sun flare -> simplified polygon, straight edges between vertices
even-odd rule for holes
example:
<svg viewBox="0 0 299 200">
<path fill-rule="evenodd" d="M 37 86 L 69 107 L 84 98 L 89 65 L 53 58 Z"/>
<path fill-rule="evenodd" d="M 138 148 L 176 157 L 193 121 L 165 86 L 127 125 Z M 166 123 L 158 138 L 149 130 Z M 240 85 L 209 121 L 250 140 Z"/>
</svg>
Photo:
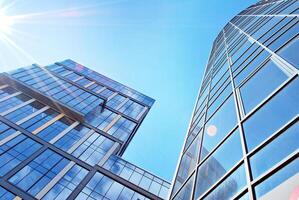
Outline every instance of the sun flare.
<svg viewBox="0 0 299 200">
<path fill-rule="evenodd" d="M 4 11 L 0 10 L 0 32 L 3 33 L 9 33 L 14 23 L 13 17 L 7 16 Z"/>
</svg>

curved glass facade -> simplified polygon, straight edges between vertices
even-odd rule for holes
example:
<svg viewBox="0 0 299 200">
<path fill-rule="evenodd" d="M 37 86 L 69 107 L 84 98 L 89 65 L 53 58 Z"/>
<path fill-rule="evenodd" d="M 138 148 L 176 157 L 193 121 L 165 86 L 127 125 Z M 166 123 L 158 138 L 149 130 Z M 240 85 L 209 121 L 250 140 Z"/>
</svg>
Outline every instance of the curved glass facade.
<svg viewBox="0 0 299 200">
<path fill-rule="evenodd" d="M 299 114 L 299 21 L 298 17 L 299 9 L 299 1 L 293 0 L 285 1 L 261 1 L 241 12 L 230 21 L 226 25 L 214 41 L 199 93 L 178 167 L 174 180 L 170 198 L 174 200 L 203 199 L 285 199 L 298 198 L 299 183 L 298 138 L 299 128 L 298 124 Z"/>
</svg>

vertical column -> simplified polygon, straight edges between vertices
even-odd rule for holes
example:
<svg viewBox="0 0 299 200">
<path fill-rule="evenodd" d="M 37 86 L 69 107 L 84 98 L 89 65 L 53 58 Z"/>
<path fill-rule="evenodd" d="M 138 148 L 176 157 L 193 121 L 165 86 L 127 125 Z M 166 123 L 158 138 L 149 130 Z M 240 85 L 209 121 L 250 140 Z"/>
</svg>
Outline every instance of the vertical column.
<svg viewBox="0 0 299 200">
<path fill-rule="evenodd" d="M 225 46 L 225 49 L 227 57 L 229 70 L 231 82 L 233 89 L 233 94 L 235 102 L 235 106 L 237 115 L 238 127 L 240 131 L 240 135 L 242 147 L 244 164 L 245 165 L 246 177 L 247 184 L 248 190 L 249 195 L 252 200 L 254 199 L 253 195 L 253 191 L 251 183 L 251 179 L 252 177 L 249 165 L 249 160 L 247 156 L 247 148 L 245 140 L 245 134 L 244 134 L 241 122 L 242 117 L 241 115 L 242 111 L 239 109 L 242 102 L 240 102 L 237 94 L 236 89 L 234 82 L 231 66 L 232 66 L 232 62 L 228 52 L 228 47 L 226 41 L 225 31 L 223 30 L 222 32 L 223 34 Z"/>
</svg>

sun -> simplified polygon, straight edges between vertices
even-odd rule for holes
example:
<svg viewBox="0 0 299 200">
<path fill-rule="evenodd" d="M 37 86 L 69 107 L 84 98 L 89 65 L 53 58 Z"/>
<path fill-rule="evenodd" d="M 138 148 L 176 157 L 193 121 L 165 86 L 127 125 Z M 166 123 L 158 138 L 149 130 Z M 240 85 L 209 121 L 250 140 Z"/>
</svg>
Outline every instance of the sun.
<svg viewBox="0 0 299 200">
<path fill-rule="evenodd" d="M 14 22 L 13 17 L 7 16 L 3 10 L 0 10 L 0 32 L 3 33 L 9 33 L 11 30 L 12 25 L 13 27 Z"/>
</svg>

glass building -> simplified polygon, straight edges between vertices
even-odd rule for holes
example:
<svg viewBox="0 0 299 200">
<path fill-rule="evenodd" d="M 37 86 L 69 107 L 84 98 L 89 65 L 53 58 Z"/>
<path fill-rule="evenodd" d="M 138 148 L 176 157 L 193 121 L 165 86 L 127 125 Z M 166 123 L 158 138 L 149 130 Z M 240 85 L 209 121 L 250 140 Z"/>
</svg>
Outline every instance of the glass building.
<svg viewBox="0 0 299 200">
<path fill-rule="evenodd" d="M 215 200 L 238 199 L 257 199 L 268 200 L 297 199 L 299 195 L 299 125 L 298 121 L 299 113 L 299 15 L 299 0 L 293 0 L 264 0 L 249 7 L 237 15 L 229 22 L 225 26 L 218 35 L 213 44 L 187 134 L 174 179 L 170 197 L 171 200 L 207 199 Z"/>
<path fill-rule="evenodd" d="M 31 200 L 35 199 L 78 200 L 161 200 L 167 198 L 170 184 L 157 176 L 122 159 L 121 157 L 153 104 L 153 99 L 85 67 L 71 60 L 67 60 L 43 67 L 35 64 L 31 66 L 0 74 L 0 200 L 7 200 L 20 199 Z"/>
</svg>

